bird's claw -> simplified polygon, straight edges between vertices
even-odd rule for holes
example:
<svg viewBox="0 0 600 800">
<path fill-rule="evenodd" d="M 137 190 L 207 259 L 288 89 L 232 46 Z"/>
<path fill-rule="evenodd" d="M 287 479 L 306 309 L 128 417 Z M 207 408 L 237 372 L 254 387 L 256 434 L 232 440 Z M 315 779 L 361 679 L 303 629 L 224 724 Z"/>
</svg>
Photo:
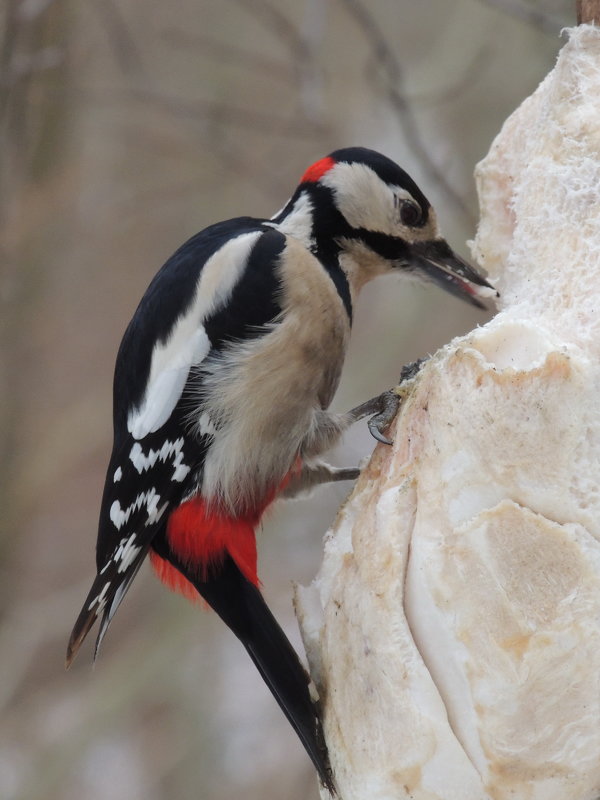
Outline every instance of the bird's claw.
<svg viewBox="0 0 600 800">
<path fill-rule="evenodd" d="M 393 441 L 384 434 L 384 430 L 389 426 L 397 414 L 402 401 L 411 390 L 407 385 L 419 372 L 422 366 L 429 358 L 421 358 L 407 365 L 402 368 L 398 386 L 383 393 L 376 399 L 380 406 L 380 411 L 368 421 L 368 427 L 371 434 L 377 441 L 387 445 L 392 445 Z"/>
<path fill-rule="evenodd" d="M 378 399 L 381 404 L 381 410 L 367 422 L 371 434 L 375 439 L 384 444 L 392 445 L 393 441 L 388 438 L 383 432 L 390 424 L 396 415 L 398 411 L 401 401 L 401 397 L 392 390 L 388 390 L 380 395 Z"/>
</svg>

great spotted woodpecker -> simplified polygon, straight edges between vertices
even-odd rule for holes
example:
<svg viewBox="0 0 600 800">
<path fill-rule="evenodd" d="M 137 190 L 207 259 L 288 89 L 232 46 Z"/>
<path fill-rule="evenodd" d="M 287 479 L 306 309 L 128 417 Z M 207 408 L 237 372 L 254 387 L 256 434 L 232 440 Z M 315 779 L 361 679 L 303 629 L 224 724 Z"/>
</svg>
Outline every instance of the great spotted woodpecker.
<svg viewBox="0 0 600 800">
<path fill-rule="evenodd" d="M 391 160 L 366 148 L 341 149 L 311 165 L 286 206 L 269 220 L 244 217 L 212 225 L 186 242 L 160 269 L 144 295 L 126 331 L 118 353 L 114 379 L 114 443 L 102 499 L 97 546 L 97 575 L 74 627 L 67 651 L 68 666 L 97 618 L 101 619 L 95 654 L 118 607 L 147 555 L 162 582 L 191 598 L 203 597 L 240 639 L 299 736 L 325 785 L 333 787 L 317 713 L 311 700 L 306 672 L 264 601 L 258 587 L 255 531 L 267 507 L 279 495 L 290 495 L 313 484 L 357 477 L 358 469 L 335 469 L 318 460 L 352 422 L 384 408 L 383 395 L 343 415 L 327 411 L 337 386 L 350 333 L 353 309 L 361 286 L 376 276 L 391 272 L 420 276 L 477 306 L 493 287 L 474 269 L 455 255 L 439 232 L 435 213 L 415 182 Z M 378 429 L 391 418 L 383 411 Z"/>
</svg>

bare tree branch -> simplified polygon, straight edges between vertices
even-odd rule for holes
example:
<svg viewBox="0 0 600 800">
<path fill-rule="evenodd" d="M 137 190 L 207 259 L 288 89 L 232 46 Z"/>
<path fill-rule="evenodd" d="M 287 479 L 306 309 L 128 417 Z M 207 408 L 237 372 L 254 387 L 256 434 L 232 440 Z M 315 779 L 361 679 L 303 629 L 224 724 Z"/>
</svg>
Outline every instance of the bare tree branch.
<svg viewBox="0 0 600 800">
<path fill-rule="evenodd" d="M 281 61 L 258 55 L 235 45 L 220 42 L 210 36 L 192 33 L 171 27 L 163 32 L 164 38 L 179 48 L 186 47 L 196 52 L 200 51 L 218 61 L 231 65 L 235 65 L 246 70 L 251 70 L 265 76 L 274 81 L 289 83 L 293 81 L 294 75 L 288 64 Z"/>
<path fill-rule="evenodd" d="M 178 117 L 190 119 L 210 125 L 225 125 L 239 127 L 259 133 L 278 137 L 282 136 L 300 139 L 309 139 L 323 135 L 326 129 L 323 125 L 304 118 L 286 117 L 250 109 L 239 108 L 218 102 L 177 98 L 170 94 L 151 89 L 134 89 L 123 91 L 104 91 L 94 88 L 79 87 L 77 91 L 85 98 L 95 103 L 102 102 L 108 105 L 130 104 L 132 100 L 149 104 Z"/>
<path fill-rule="evenodd" d="M 314 91 L 319 82 L 319 77 L 311 45 L 311 39 L 297 28 L 286 14 L 281 11 L 271 0 L 230 0 L 242 8 L 256 20 L 273 33 L 277 40 L 285 45 L 293 58 L 293 65 L 303 90 L 305 105 L 312 118 L 320 117 L 318 103 L 312 102 L 319 93 Z"/>
<path fill-rule="evenodd" d="M 403 69 L 374 17 L 360 0 L 341 0 L 341 1 L 362 31 L 372 50 L 374 60 L 379 63 L 386 78 L 386 90 L 390 106 L 395 112 L 407 144 L 419 160 L 429 180 L 434 182 L 471 225 L 475 220 L 464 197 L 449 183 L 442 168 L 438 166 L 432 158 L 419 130 L 412 106 L 404 91 L 404 76 Z"/>
<path fill-rule="evenodd" d="M 109 44 L 114 53 L 120 69 L 126 74 L 136 73 L 140 74 L 144 71 L 142 58 L 135 37 L 126 21 L 118 4 L 110 0 L 97 0 L 91 3 L 91 7 L 96 10 L 107 32 Z"/>
<path fill-rule="evenodd" d="M 421 106 L 432 106 L 455 102 L 467 91 L 473 88 L 484 74 L 486 62 L 489 57 L 489 47 L 481 47 L 463 70 L 463 74 L 459 76 L 454 83 L 441 87 L 433 92 L 412 93 L 405 95 L 408 103 L 417 103 Z"/>
<path fill-rule="evenodd" d="M 305 39 L 286 15 L 274 4 L 266 0 L 229 0 L 242 8 L 255 19 L 270 29 L 278 40 L 284 43 L 300 65 L 305 65 L 311 61 L 311 50 Z"/>
</svg>

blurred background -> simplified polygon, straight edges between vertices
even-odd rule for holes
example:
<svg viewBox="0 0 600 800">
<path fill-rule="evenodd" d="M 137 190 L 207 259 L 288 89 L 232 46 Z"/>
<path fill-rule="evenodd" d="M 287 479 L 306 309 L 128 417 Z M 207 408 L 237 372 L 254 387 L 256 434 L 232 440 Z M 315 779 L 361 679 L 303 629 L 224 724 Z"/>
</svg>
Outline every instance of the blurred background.
<svg viewBox="0 0 600 800">
<path fill-rule="evenodd" d="M 180 243 L 211 222 L 243 214 L 269 217 L 283 205 L 307 165 L 336 148 L 359 144 L 380 150 L 406 167 L 435 205 L 448 240 L 465 256 L 478 219 L 472 172 L 507 116 L 550 70 L 561 45 L 560 28 L 575 23 L 573 0 L 174 0 L 170 3 L 118 0 L 3 0 L 0 4 L 0 334 L 0 800 L 223 800 L 241 795 L 247 800 L 316 800 L 316 781 L 307 756 L 239 644 L 215 617 L 169 593 L 143 568 L 112 626 L 95 669 L 91 667 L 92 642 L 87 642 L 69 674 L 62 668 L 68 635 L 93 577 L 97 514 L 111 442 L 111 388 L 114 359 L 122 333 L 152 275 Z M 486 316 L 431 288 L 403 284 L 393 277 L 367 287 L 357 310 L 353 340 L 336 406 L 344 410 L 394 384 L 402 366 L 486 320 Z M 301 647 L 291 603 L 292 582 L 309 583 L 318 570 L 323 535 L 350 486 L 324 487 L 308 499 L 276 505 L 259 538 L 259 564 L 266 597 L 295 645 Z M 358 425 L 331 458 L 338 464 L 355 464 L 374 448 L 364 425 Z"/>
</svg>

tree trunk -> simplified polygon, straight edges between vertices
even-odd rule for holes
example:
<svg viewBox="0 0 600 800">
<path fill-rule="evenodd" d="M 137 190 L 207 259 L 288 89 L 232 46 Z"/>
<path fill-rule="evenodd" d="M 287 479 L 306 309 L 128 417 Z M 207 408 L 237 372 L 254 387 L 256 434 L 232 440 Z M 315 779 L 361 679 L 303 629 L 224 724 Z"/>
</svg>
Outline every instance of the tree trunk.
<svg viewBox="0 0 600 800">
<path fill-rule="evenodd" d="M 473 251 L 501 293 L 501 311 L 490 323 L 445 347 L 425 366 L 395 425 L 393 447 L 379 446 L 327 538 L 323 566 L 311 588 L 298 590 L 297 605 L 312 672 L 323 700 L 325 732 L 341 800 L 596 800 L 600 794 L 600 269 L 600 29 L 585 24 L 572 31 L 552 73 L 508 120 L 476 172 L 482 215 Z"/>
</svg>

